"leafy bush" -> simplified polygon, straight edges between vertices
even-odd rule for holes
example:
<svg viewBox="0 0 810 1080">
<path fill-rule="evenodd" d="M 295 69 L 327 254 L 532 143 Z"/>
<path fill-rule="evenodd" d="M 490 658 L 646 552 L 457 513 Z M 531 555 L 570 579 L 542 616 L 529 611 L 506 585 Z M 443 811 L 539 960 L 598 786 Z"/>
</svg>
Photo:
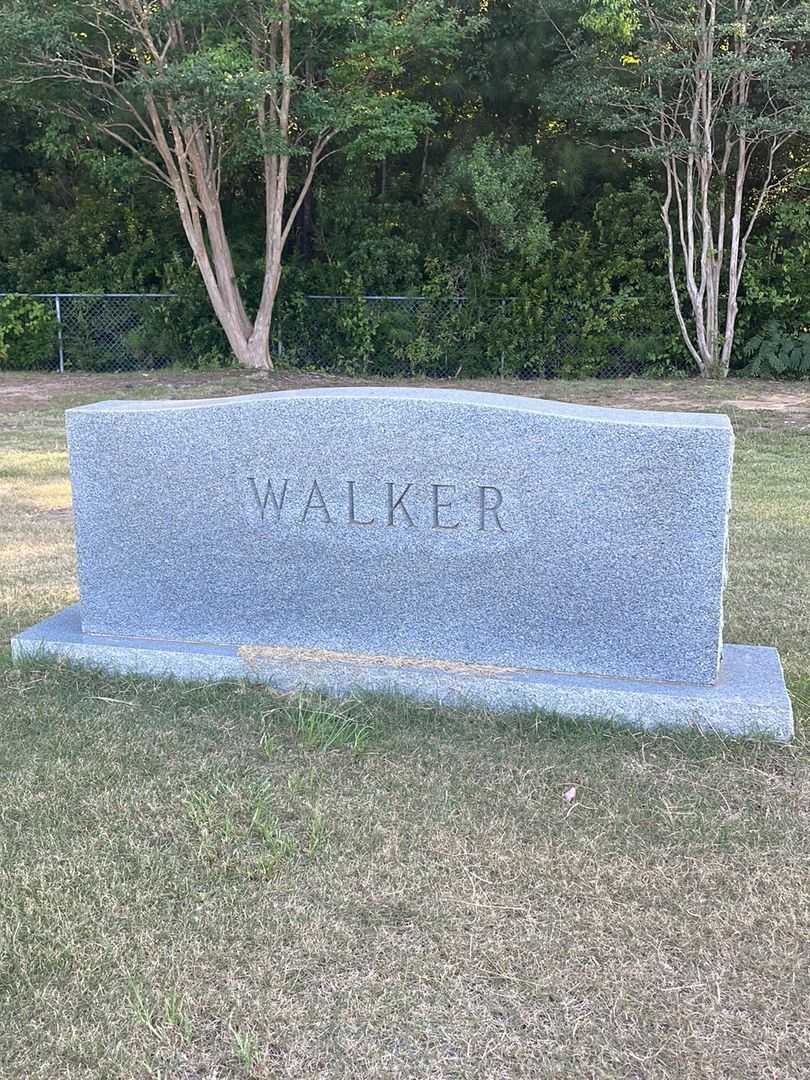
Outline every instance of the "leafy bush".
<svg viewBox="0 0 810 1080">
<path fill-rule="evenodd" d="M 774 205 L 750 242 L 743 280 L 742 300 L 738 317 L 733 368 L 736 374 L 793 377 L 810 375 L 803 359 L 806 354 L 807 331 L 810 326 L 810 205 L 803 199 L 788 197 Z"/>
<path fill-rule="evenodd" d="M 810 324 L 810 203 L 802 199 L 789 198 L 776 204 L 749 245 L 743 280 L 744 289 L 739 321 L 745 339 L 752 328 L 762 328 L 771 317 L 782 323 L 789 332 L 799 331 Z"/>
<path fill-rule="evenodd" d="M 607 190 L 595 207 L 590 228 L 566 221 L 555 232 L 553 250 L 535 287 L 545 326 L 541 327 L 546 374 L 569 377 L 662 374 L 684 370 L 688 365 L 685 347 L 680 340 L 666 278 L 660 212 L 655 194 L 640 181 L 626 191 Z"/>
<path fill-rule="evenodd" d="M 0 298 L 0 367 L 9 370 L 28 370 L 41 366 L 49 366 L 53 363 L 57 346 L 57 326 L 54 311 L 45 303 L 32 297 L 23 295 L 7 295 Z"/>
<path fill-rule="evenodd" d="M 748 362 L 740 371 L 740 375 L 771 377 L 807 377 L 810 373 L 810 332 L 787 333 L 784 326 L 779 320 L 769 319 L 762 332 L 745 342 L 742 351 Z"/>
<path fill-rule="evenodd" d="M 164 288 L 176 296 L 161 304 L 157 317 L 160 321 L 160 327 L 153 326 L 163 342 L 163 350 L 177 363 L 189 368 L 232 367 L 236 363 L 224 333 L 214 314 L 199 272 L 187 260 L 177 257 L 168 264 Z"/>
</svg>

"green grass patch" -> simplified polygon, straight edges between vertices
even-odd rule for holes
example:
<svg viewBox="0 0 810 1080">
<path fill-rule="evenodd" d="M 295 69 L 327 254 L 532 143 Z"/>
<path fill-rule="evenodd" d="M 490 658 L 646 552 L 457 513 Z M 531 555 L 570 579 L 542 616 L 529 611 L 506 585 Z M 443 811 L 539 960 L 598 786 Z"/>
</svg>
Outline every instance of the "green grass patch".
<svg viewBox="0 0 810 1080">
<path fill-rule="evenodd" d="M 217 1080 L 247 1078 L 542 1078 L 806 1077 L 810 1052 L 807 1013 L 810 997 L 810 748 L 806 734 L 810 703 L 810 438 L 749 413 L 738 429 L 727 622 L 730 641 L 774 644 L 782 651 L 798 717 L 798 738 L 788 746 L 680 732 L 655 736 L 557 717 L 455 711 L 374 694 L 337 702 L 318 694 L 283 695 L 241 682 L 192 684 L 98 673 L 34 660 L 12 667 L 6 651 L 0 660 L 0 1073 L 3 1080 Z M 71 523 L 52 498 L 66 478 L 61 422 L 56 413 L 14 413 L 11 448 L 0 455 L 0 637 L 11 634 L 76 598 Z M 606 402 L 620 405 L 618 383 L 603 388 Z"/>
</svg>

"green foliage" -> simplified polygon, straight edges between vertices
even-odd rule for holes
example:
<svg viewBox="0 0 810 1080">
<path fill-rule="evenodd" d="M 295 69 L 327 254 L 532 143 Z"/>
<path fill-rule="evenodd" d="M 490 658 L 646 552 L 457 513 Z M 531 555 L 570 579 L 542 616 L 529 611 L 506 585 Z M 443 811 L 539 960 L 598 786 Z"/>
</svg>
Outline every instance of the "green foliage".
<svg viewBox="0 0 810 1080">
<path fill-rule="evenodd" d="M 345 747 L 359 753 L 366 749 L 373 734 L 373 728 L 369 710 L 362 701 L 349 698 L 342 702 L 336 702 L 318 695 L 309 696 L 300 695 L 283 702 L 278 709 L 279 718 L 287 722 L 298 735 L 308 749 L 324 752 Z M 268 716 L 275 718 L 272 710 Z"/>
<path fill-rule="evenodd" d="M 0 297 L 0 369 L 13 370 L 26 370 L 53 363 L 57 341 L 57 327 L 53 309 L 48 307 L 46 302 L 25 295 L 7 295 Z"/>
<path fill-rule="evenodd" d="M 298 45 L 307 44 L 316 84 L 295 76 L 294 113 L 301 145 L 278 145 L 256 127 L 255 106 L 260 94 L 279 88 L 278 74 L 255 62 L 246 42 L 246 13 L 270 10 L 252 0 L 172 0 L 189 27 L 191 47 L 154 84 L 155 91 L 181 101 L 188 114 L 213 116 L 228 149 L 222 161 L 221 200 L 238 279 L 248 310 L 256 310 L 264 265 L 261 153 L 270 145 L 291 156 L 290 192 L 301 180 L 311 133 L 334 123 L 341 152 L 324 162 L 288 241 L 272 334 L 274 360 L 359 376 L 562 376 L 681 373 L 689 368 L 672 313 L 657 186 L 649 177 L 652 163 L 594 145 L 614 136 L 616 113 L 607 115 L 597 93 L 610 65 L 615 106 L 630 89 L 649 105 L 643 83 L 655 66 L 632 0 L 584 0 L 576 5 L 515 0 L 467 18 L 476 5 L 364 0 L 292 0 Z M 0 291 L 171 291 L 177 299 L 147 307 L 139 326 L 110 325 L 138 366 L 221 366 L 235 363 L 189 254 L 171 194 L 145 180 L 137 160 L 68 114 L 77 103 L 63 82 L 50 93 L 39 83 L 7 91 L 0 112 Z M 750 374 L 799 374 L 810 320 L 810 202 L 806 199 L 807 149 L 796 140 L 786 145 L 778 164 L 796 171 L 797 184 L 774 192 L 749 242 L 740 306 L 735 369 Z M 83 0 L 10 0 L 0 15 L 0 63 L 16 68 L 23 49 L 56 47 L 97 11 Z M 4 328 L 1 366 L 30 366 L 55 355 L 55 329 L 47 300 L 24 334 Z M 97 331 L 89 303 L 77 306 L 70 355 L 87 371 L 110 367 L 109 341 Z M 577 84 L 567 68 L 570 47 L 591 49 L 585 81 Z M 803 72 L 776 49 L 767 59 L 782 86 Z M 425 297 L 411 306 L 368 302 L 365 293 Z M 168 12 L 155 4 L 149 14 L 155 34 L 163 33 Z M 132 102 L 139 104 L 145 84 L 132 80 Z M 307 300 L 307 294 L 340 294 L 344 300 Z"/>
<path fill-rule="evenodd" d="M 623 43 L 629 43 L 640 24 L 639 14 L 634 0 L 590 0 L 586 11 L 579 20 L 583 26 L 595 33 L 607 37 L 611 37 Z"/>
<path fill-rule="evenodd" d="M 469 254 L 453 259 L 444 239 L 444 258 L 426 257 L 416 299 L 389 303 L 363 300 L 364 293 L 373 291 L 359 275 L 328 283 L 296 271 L 297 294 L 284 297 L 280 317 L 286 364 L 320 367 L 353 375 L 468 377 L 506 376 L 515 378 L 674 374 L 686 370 L 686 360 L 671 308 L 660 236 L 662 228 L 656 195 L 640 180 L 627 191 L 607 191 L 597 204 L 589 228 L 570 222 L 549 229 L 549 244 L 540 267 L 530 269 L 522 259 L 502 256 L 495 273 L 485 280 L 471 272 Z M 306 293 L 330 284 L 345 299 L 307 300 Z M 357 221 L 354 241 L 362 251 L 365 234 Z M 375 280 L 375 289 L 392 284 Z"/>
<path fill-rule="evenodd" d="M 604 137 L 627 135 L 626 150 L 657 161 L 664 151 L 707 153 L 707 143 L 690 131 L 690 81 L 701 71 L 709 71 L 725 92 L 718 94 L 710 119 L 712 144 L 719 145 L 727 131 L 732 138 L 741 132 L 751 142 L 808 131 L 810 123 L 810 61 L 806 50 L 810 33 L 810 11 L 807 4 L 786 0 L 751 5 L 743 21 L 741 5 L 735 0 L 686 4 L 679 0 L 658 0 L 653 4 L 638 5 L 631 0 L 591 0 L 580 21 L 596 35 L 576 44 L 569 59 L 556 68 L 550 98 L 563 114 Z M 729 92 L 733 79 L 741 74 L 748 79 L 745 105 Z M 712 38 L 711 58 L 694 63 L 704 33 Z"/>
<path fill-rule="evenodd" d="M 419 59 L 440 64 L 456 56 L 461 40 L 477 32 L 481 19 L 432 0 L 292 0 L 286 21 L 279 6 L 256 0 L 172 0 L 167 4 L 111 6 L 79 0 L 11 0 L 0 12 L 0 84 L 12 98 L 39 107 L 46 132 L 77 118 L 84 129 L 83 152 L 104 159 L 112 147 L 124 145 L 134 152 L 131 160 L 156 163 L 166 173 L 153 117 L 158 114 L 169 133 L 175 125 L 200 125 L 216 166 L 227 177 L 242 177 L 245 166 L 260 164 L 267 151 L 308 164 L 310 152 L 322 139 L 335 140 L 347 158 L 380 157 L 413 149 L 419 133 L 433 122 L 436 112 L 430 103 L 407 92 L 409 66 Z M 290 72 L 285 76 L 279 43 L 285 24 L 290 29 Z M 289 103 L 281 104 L 282 92 L 289 92 Z M 289 132 L 280 113 L 289 114 Z"/>
<path fill-rule="evenodd" d="M 475 141 L 468 152 L 460 152 L 451 157 L 443 174 L 436 183 L 429 205 L 456 209 L 474 222 L 480 234 L 482 250 L 481 260 L 489 260 L 492 256 L 487 247 L 499 246 L 505 252 L 524 261 L 531 267 L 536 267 L 550 246 L 549 226 L 544 212 L 545 184 L 542 167 L 527 145 L 511 149 L 498 144 L 491 135 Z"/>
<path fill-rule="evenodd" d="M 633 6 L 631 0 L 592 0 L 581 21 L 597 34 L 574 43 L 570 60 L 559 66 L 548 101 L 570 120 L 658 170 L 667 192 L 661 204 L 666 215 L 673 277 L 688 298 L 684 307 L 694 325 L 694 334 L 680 319 L 685 344 L 703 376 L 726 376 L 733 358 L 741 270 L 745 260 L 745 247 L 764 201 L 795 172 L 795 159 L 780 150 L 810 135 L 810 5 L 786 0 L 744 5 L 736 0 L 699 0 L 695 3 L 667 0 Z"/>
<path fill-rule="evenodd" d="M 772 206 L 760 232 L 750 241 L 743 280 L 744 302 L 740 317 L 740 332 L 744 338 L 753 336 L 772 318 L 781 323 L 788 334 L 800 332 L 810 327 L 810 202 L 789 193 L 786 198 Z"/>
<path fill-rule="evenodd" d="M 378 321 L 375 317 L 374 309 L 367 303 L 353 296 L 347 303 L 339 303 L 336 322 L 338 332 L 346 342 L 346 348 L 338 353 L 335 359 L 340 369 L 348 374 L 366 374 L 373 355 Z"/>
<path fill-rule="evenodd" d="M 533 286 L 532 337 L 546 375 L 562 375 L 568 377 L 671 373 L 683 369 L 686 362 L 671 309 L 661 246 L 661 224 L 656 197 L 643 182 L 637 182 L 626 192 L 607 190 L 595 208 L 590 229 L 576 223 L 565 223 L 555 230 L 552 250 Z"/>
<path fill-rule="evenodd" d="M 178 363 L 191 368 L 227 367 L 235 364 L 225 336 L 210 307 L 203 283 L 195 268 L 178 254 L 166 268 L 165 289 L 177 296 L 162 305 L 154 317 L 160 319 L 159 332 L 166 342 L 166 350 Z"/>
<path fill-rule="evenodd" d="M 769 319 L 762 332 L 749 339 L 743 346 L 743 353 L 748 361 L 740 371 L 740 375 L 771 377 L 810 377 L 810 332 L 792 333 L 786 332 L 784 324 L 776 319 Z"/>
<path fill-rule="evenodd" d="M 172 331 L 163 300 L 153 299 L 139 303 L 136 298 L 107 299 L 102 295 L 87 295 L 65 298 L 62 303 L 63 337 L 66 369 L 101 372 L 133 368 L 144 369 L 164 367 L 177 361 L 176 336 Z"/>
<path fill-rule="evenodd" d="M 411 151 L 437 114 L 422 94 L 413 94 L 411 64 L 442 63 L 456 55 L 461 38 L 475 31 L 481 19 L 436 0 L 287 0 L 282 6 L 257 0 L 168 0 L 160 4 L 99 4 L 84 0 L 11 0 L 0 9 L 0 93 L 33 110 L 44 129 L 49 154 L 57 151 L 56 129 L 73 123 L 82 138 L 79 154 L 102 159 L 121 148 L 152 179 L 171 191 L 189 245 L 232 346 L 243 363 L 265 362 L 268 329 L 286 237 L 319 164 L 339 151 L 345 160 L 374 159 Z M 246 304 L 232 273 L 232 243 L 222 215 L 223 181 L 253 187 L 258 179 L 264 195 L 261 306 Z M 100 170 L 111 182 L 117 170 L 100 165 Z"/>
<path fill-rule="evenodd" d="M 168 261 L 183 242 L 170 198 L 124 167 L 128 158 L 115 152 L 101 155 L 78 153 L 87 140 L 66 123 L 43 125 L 33 111 L 0 108 L 0 291 L 19 292 L 89 291 L 161 291 Z"/>
</svg>

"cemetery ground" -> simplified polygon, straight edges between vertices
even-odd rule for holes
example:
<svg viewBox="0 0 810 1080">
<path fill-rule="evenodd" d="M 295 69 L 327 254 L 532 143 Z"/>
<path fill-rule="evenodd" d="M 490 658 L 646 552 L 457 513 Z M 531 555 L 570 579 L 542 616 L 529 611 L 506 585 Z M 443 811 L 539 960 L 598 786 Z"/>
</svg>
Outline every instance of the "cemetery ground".
<svg viewBox="0 0 810 1080">
<path fill-rule="evenodd" d="M 12 634 L 77 599 L 63 408 L 107 397 L 196 396 L 347 382 L 311 377 L 173 374 L 75 377 L 3 375 L 0 382 L 0 696 L 0 1078 L 26 1078 L 379 1078 L 712 1077 L 801 1078 L 810 1072 L 810 743 L 810 385 L 755 382 L 611 382 L 488 384 L 475 386 L 598 404 L 728 411 L 737 433 L 725 640 L 775 645 L 781 652 L 796 712 L 798 737 L 788 746 L 686 734 L 653 736 L 548 718 L 472 715 L 375 697 L 339 703 L 237 684 L 197 685 L 112 677 L 36 661 L 12 668 L 6 645 Z"/>
</svg>

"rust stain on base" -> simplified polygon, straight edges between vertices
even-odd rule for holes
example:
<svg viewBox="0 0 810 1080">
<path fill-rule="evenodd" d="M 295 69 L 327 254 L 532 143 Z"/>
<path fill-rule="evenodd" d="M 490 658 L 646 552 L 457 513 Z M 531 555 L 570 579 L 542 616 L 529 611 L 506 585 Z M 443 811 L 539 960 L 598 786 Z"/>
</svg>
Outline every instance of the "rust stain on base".
<svg viewBox="0 0 810 1080">
<path fill-rule="evenodd" d="M 275 646 L 241 646 L 238 651 L 240 656 L 249 666 L 254 667 L 265 661 L 287 661 L 318 664 L 330 663 L 347 664 L 365 667 L 380 666 L 395 668 L 436 669 L 452 673 L 482 675 L 507 675 L 519 673 L 526 669 L 485 665 L 471 664 L 465 662 L 413 657 L 359 654 L 335 651 Z"/>
</svg>

